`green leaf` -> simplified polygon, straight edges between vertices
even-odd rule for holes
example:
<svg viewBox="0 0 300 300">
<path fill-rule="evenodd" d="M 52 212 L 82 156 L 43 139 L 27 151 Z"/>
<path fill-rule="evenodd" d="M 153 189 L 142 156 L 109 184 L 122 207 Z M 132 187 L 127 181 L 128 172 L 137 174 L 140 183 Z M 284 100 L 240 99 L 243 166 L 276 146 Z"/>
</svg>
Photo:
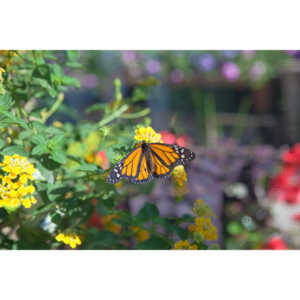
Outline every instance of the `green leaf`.
<svg viewBox="0 0 300 300">
<path fill-rule="evenodd" d="M 67 66 L 71 68 L 81 68 L 82 66 L 83 65 L 79 63 L 74 61 L 69 61 L 66 63 L 66 67 Z"/>
<path fill-rule="evenodd" d="M 67 160 L 67 158 L 65 154 L 65 153 L 62 152 L 62 150 L 58 151 L 54 151 L 50 156 L 51 159 L 61 164 L 65 164 Z"/>
<path fill-rule="evenodd" d="M 68 76 L 63 76 L 62 79 L 62 84 L 65 85 L 69 86 L 73 86 L 77 88 L 81 87 L 80 86 L 80 83 L 78 79 Z"/>
<path fill-rule="evenodd" d="M 159 212 L 158 209 L 155 204 L 147 202 L 141 210 L 137 213 L 136 218 L 144 222 L 146 222 L 159 216 Z"/>
<path fill-rule="evenodd" d="M 40 144 L 36 146 L 32 149 L 32 155 L 40 155 L 44 154 L 48 152 L 47 144 L 43 143 L 41 144 Z"/>
<path fill-rule="evenodd" d="M 6 92 L 4 95 L 0 95 L 0 111 L 8 111 L 12 106 L 14 102 L 12 99 L 12 98 L 9 93 Z"/>
<path fill-rule="evenodd" d="M 22 156 L 28 156 L 28 153 L 23 147 L 15 145 L 13 146 L 12 146 L 5 148 L 2 152 L 3 155 L 9 155 L 18 154 Z"/>
<path fill-rule="evenodd" d="M 77 168 L 76 169 L 76 170 L 89 172 L 93 172 L 97 171 L 98 167 L 96 165 L 92 164 L 84 163 L 86 164 L 82 164 Z"/>
<path fill-rule="evenodd" d="M 33 78 L 32 81 L 32 83 L 40 86 L 48 90 L 49 88 L 50 90 L 51 86 L 48 82 L 48 81 L 42 78 Z"/>
<path fill-rule="evenodd" d="M 151 238 L 136 245 L 135 246 L 136 249 L 143 250 L 161 250 L 170 249 L 171 247 L 170 243 L 168 240 L 158 237 L 151 237 Z"/>
<path fill-rule="evenodd" d="M 44 144 L 45 144 L 47 143 L 47 139 L 44 135 L 38 134 L 36 135 L 35 135 L 31 138 L 31 142 L 37 145 Z"/>
<path fill-rule="evenodd" d="M 3 140 L 1 138 L 0 141 L 0 149 L 2 149 L 3 148 L 5 144 Z"/>
<path fill-rule="evenodd" d="M 85 110 L 87 114 L 88 113 L 96 111 L 102 111 L 106 109 L 107 107 L 107 103 L 97 103 L 95 104 L 90 106 Z"/>
</svg>

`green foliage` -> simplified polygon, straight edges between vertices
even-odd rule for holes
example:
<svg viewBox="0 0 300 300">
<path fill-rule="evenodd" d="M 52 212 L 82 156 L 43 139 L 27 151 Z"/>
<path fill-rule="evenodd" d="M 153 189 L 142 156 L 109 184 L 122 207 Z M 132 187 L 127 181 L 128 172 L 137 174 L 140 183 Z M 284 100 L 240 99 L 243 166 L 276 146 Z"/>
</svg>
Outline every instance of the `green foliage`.
<svg viewBox="0 0 300 300">
<path fill-rule="evenodd" d="M 96 113 L 97 121 L 82 121 L 78 119 L 76 123 L 49 122 L 50 117 L 55 118 L 58 112 L 66 112 L 71 111 L 64 102 L 64 94 L 68 88 L 76 88 L 80 86 L 79 81 L 71 75 L 73 68 L 82 68 L 77 51 L 9 51 L 4 54 L 0 52 L 0 66 L 3 70 L 1 79 L 0 108 L 0 136 L 1 162 L 6 154 L 10 156 L 17 154 L 27 158 L 35 167 L 33 182 L 37 203 L 28 208 L 22 206 L 12 209 L 6 206 L 0 207 L 0 249 L 61 249 L 69 247 L 55 238 L 60 233 L 67 235 L 74 233 L 78 235 L 83 244 L 76 246 L 85 249 L 170 249 L 177 238 L 186 239 L 190 237 L 189 232 L 181 224 L 191 220 L 192 216 L 174 219 L 161 217 L 157 205 L 148 202 L 135 216 L 125 208 L 129 196 L 150 193 L 154 186 L 154 182 L 137 186 L 124 182 L 121 187 L 106 183 L 105 178 L 110 167 L 131 150 L 134 143 L 133 134 L 137 125 L 148 126 L 151 122 L 148 116 L 150 109 L 143 107 L 142 101 L 147 100 L 147 94 L 153 85 L 157 85 L 158 81 L 152 78 L 139 82 L 133 92 L 133 97 L 125 99 L 122 94 L 122 83 L 118 78 L 114 82 L 115 92 L 110 103 L 98 103 L 88 108 L 87 113 Z"/>
</svg>

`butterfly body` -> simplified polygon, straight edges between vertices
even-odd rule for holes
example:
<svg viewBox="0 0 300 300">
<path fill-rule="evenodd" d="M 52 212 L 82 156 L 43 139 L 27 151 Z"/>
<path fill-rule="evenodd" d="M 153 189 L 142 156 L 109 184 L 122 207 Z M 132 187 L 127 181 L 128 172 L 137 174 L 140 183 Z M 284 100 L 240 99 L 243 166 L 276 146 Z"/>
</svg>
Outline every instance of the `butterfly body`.
<svg viewBox="0 0 300 300">
<path fill-rule="evenodd" d="M 107 182 L 115 184 L 122 178 L 127 178 L 130 182 L 137 183 L 145 183 L 150 181 L 154 177 L 159 178 L 168 177 L 176 165 L 184 165 L 195 158 L 195 154 L 188 149 L 177 145 L 172 145 L 160 143 L 147 143 L 143 141 L 141 144 L 136 145 L 135 149 L 119 162 L 112 170 L 107 178 Z"/>
</svg>

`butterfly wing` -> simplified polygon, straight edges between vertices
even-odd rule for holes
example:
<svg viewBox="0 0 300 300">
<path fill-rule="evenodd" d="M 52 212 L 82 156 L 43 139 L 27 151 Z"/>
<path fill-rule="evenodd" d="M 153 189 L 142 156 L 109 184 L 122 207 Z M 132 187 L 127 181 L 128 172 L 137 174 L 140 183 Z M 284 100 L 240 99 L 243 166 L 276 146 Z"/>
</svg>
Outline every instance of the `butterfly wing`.
<svg viewBox="0 0 300 300">
<path fill-rule="evenodd" d="M 113 184 L 117 183 L 120 179 L 125 178 L 134 183 L 144 183 L 150 181 L 152 177 L 151 171 L 149 169 L 145 155 L 142 150 L 142 146 L 138 146 L 116 165 L 111 171 L 109 175 L 106 179 L 108 183 L 112 183 Z"/>
<path fill-rule="evenodd" d="M 181 147 L 177 145 L 173 145 L 158 143 L 150 143 L 149 146 L 151 154 L 151 158 L 153 167 L 153 177 L 167 177 L 171 173 L 175 166 L 180 165 L 185 165 L 189 161 L 193 160 L 195 158 L 195 154 L 187 148 Z"/>
</svg>

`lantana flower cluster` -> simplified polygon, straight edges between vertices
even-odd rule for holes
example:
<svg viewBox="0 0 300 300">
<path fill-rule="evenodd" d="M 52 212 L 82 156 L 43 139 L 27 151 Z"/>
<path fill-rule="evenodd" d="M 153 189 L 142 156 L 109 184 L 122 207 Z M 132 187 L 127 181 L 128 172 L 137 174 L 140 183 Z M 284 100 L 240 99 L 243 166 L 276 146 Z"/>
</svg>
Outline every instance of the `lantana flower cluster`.
<svg viewBox="0 0 300 300">
<path fill-rule="evenodd" d="M 56 239 L 58 242 L 62 242 L 67 245 L 68 245 L 73 249 L 82 244 L 81 240 L 77 234 L 75 233 L 70 233 L 66 234 L 64 233 L 60 233 L 56 235 Z"/>
<path fill-rule="evenodd" d="M 273 178 L 271 180 L 268 193 L 269 197 L 278 201 L 285 202 L 289 204 L 295 204 L 300 203 L 300 142 L 293 147 L 287 151 L 283 153 L 281 160 L 282 162 L 282 167 L 280 172 Z"/>
<path fill-rule="evenodd" d="M 201 238 L 208 241 L 217 240 L 218 236 L 216 227 L 212 224 L 211 217 L 215 218 L 216 216 L 210 207 L 206 204 L 200 199 L 198 199 L 195 203 L 193 209 L 193 211 L 196 217 L 195 218 L 195 224 L 191 224 L 189 227 L 189 231 L 194 233 L 195 237 L 196 236 L 200 234 Z"/>
<path fill-rule="evenodd" d="M 161 134 L 157 133 L 152 127 L 148 126 L 149 127 L 141 127 L 135 130 L 135 140 L 140 141 L 140 142 L 144 141 L 147 143 L 161 143 L 163 142 L 161 138 L 162 137 Z"/>
<path fill-rule="evenodd" d="M 193 244 L 191 245 L 188 240 L 181 240 L 177 242 L 174 245 L 174 249 L 179 250 L 197 250 L 198 248 L 196 244 Z"/>
<path fill-rule="evenodd" d="M 33 203 L 34 205 L 37 201 L 33 195 L 35 191 L 35 187 L 29 182 L 33 179 L 33 174 L 35 170 L 34 166 L 30 163 L 26 157 L 19 156 L 17 153 L 11 156 L 5 154 L 3 162 L 0 165 L 3 173 L 0 176 L 0 207 L 5 207 L 9 209 L 18 207 L 22 204 L 26 208 L 30 208 Z"/>
</svg>

